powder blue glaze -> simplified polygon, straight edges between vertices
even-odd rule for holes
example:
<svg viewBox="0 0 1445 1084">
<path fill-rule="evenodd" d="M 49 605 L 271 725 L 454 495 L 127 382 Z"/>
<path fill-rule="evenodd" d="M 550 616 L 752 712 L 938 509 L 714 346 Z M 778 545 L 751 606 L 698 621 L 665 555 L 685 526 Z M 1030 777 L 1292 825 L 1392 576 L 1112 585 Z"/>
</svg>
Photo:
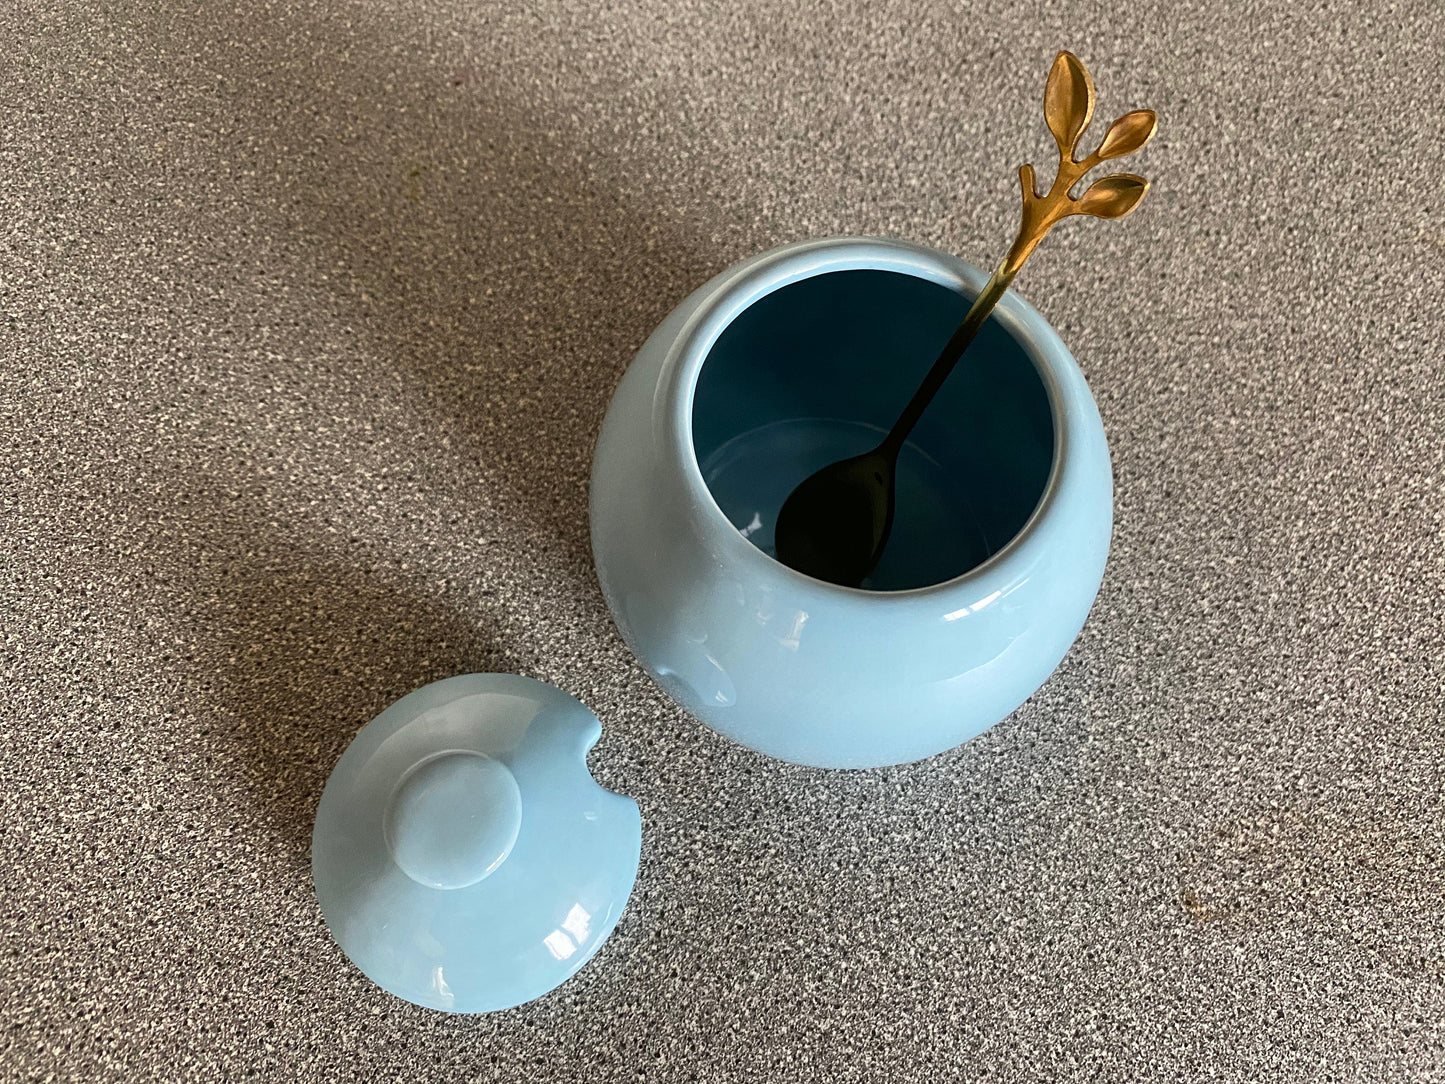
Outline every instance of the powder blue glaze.
<svg viewBox="0 0 1445 1084">
<path fill-rule="evenodd" d="M 522 808 L 520 790 L 513 776 L 502 762 L 479 753 L 448 751 L 434 756 L 411 769 L 392 794 L 383 826 L 384 836 L 395 862 L 415 881 L 435 889 L 466 888 L 492 874 L 509 855 L 520 831 Z"/>
<path fill-rule="evenodd" d="M 631 892 L 640 859 L 640 815 L 634 802 L 600 788 L 587 771 L 585 755 L 601 734 L 599 722 L 581 703 L 550 685 L 513 675 L 475 674 L 439 681 L 403 697 L 361 730 L 341 758 L 323 792 L 313 835 L 313 871 L 317 894 L 327 925 L 347 956 L 373 981 L 397 996 L 430 1008 L 466 1013 L 500 1010 L 536 998 L 566 980 L 592 956 L 612 931 Z"/>
<path fill-rule="evenodd" d="M 862 590 L 828 585 L 784 567 L 770 557 L 772 520 L 790 489 L 816 468 L 876 444 L 901 409 L 987 276 L 960 260 L 899 241 L 840 239 L 800 243 L 757 256 L 719 275 L 684 301 L 645 343 L 614 394 L 594 456 L 591 501 L 593 549 L 604 594 L 625 640 L 668 692 L 709 727 L 765 754 L 817 766 L 870 767 L 927 757 L 969 739 L 1008 714 L 1047 679 L 1079 632 L 1100 584 L 1112 527 L 1112 473 L 1100 417 L 1077 364 L 1044 319 L 1012 291 L 1007 294 L 912 436 L 900 459 L 898 519 L 884 559 Z"/>
</svg>

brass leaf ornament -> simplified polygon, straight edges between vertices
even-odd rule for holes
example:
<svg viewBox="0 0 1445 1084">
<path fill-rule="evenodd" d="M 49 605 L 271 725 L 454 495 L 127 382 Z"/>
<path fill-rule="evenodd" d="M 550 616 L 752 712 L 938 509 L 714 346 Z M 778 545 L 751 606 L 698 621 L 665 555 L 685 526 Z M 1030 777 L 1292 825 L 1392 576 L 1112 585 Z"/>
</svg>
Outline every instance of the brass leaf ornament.
<svg viewBox="0 0 1445 1084">
<path fill-rule="evenodd" d="M 1117 119 L 1112 125 L 1098 148 L 1097 155 L 1102 160 L 1126 156 L 1139 150 L 1152 138 L 1157 128 L 1157 117 L 1153 110 L 1138 110 L 1126 114 Z"/>
<path fill-rule="evenodd" d="M 1105 177 L 1094 183 L 1076 203 L 1078 209 L 1077 213 L 1110 219 L 1120 218 L 1132 211 L 1143 197 L 1148 187 L 1148 182 L 1139 176 L 1130 174 L 1119 174 Z"/>
<path fill-rule="evenodd" d="M 1149 188 L 1149 181 L 1130 173 L 1101 178 L 1077 199 L 1069 194 L 1086 174 L 1102 162 L 1135 153 L 1147 144 L 1157 129 L 1157 117 L 1153 110 L 1135 110 L 1118 117 L 1110 126 L 1096 151 L 1080 158 L 1077 145 L 1091 121 L 1096 96 L 1092 78 L 1081 59 L 1064 50 L 1056 56 L 1045 89 L 1044 111 L 1046 122 L 1058 146 L 1059 160 L 1053 184 L 1045 194 L 1038 191 L 1033 165 L 1020 167 L 1023 208 L 1019 232 L 997 272 L 1004 290 L 1051 227 L 1066 217 L 1082 214 L 1101 218 L 1120 218 L 1135 209 Z"/>
<path fill-rule="evenodd" d="M 1069 153 L 1090 122 L 1094 108 L 1095 94 L 1092 78 L 1083 63 L 1071 53 L 1063 51 L 1056 57 L 1047 82 L 1045 96 L 1045 119 L 1062 153 Z"/>
</svg>

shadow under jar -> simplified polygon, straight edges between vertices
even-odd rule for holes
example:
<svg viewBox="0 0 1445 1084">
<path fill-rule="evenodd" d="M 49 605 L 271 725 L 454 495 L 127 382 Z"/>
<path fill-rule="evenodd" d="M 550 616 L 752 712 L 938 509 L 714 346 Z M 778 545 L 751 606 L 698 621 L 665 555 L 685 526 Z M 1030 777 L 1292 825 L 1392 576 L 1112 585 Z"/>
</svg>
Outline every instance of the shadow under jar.
<svg viewBox="0 0 1445 1084">
<path fill-rule="evenodd" d="M 715 277 L 680 305 L 645 343 L 613 397 L 594 458 L 591 507 L 594 552 L 604 593 L 626 642 L 669 693 L 708 726 L 763 753 L 810 765 L 864 767 L 914 760 L 962 743 L 1008 714 L 1048 677 L 1076 636 L 1099 587 L 1112 528 L 1110 464 L 1099 415 L 1076 363 L 1040 314 L 1009 292 L 911 435 L 899 458 L 894 529 L 880 563 L 860 589 L 824 583 L 781 565 L 772 556 L 773 519 L 792 488 L 816 469 L 877 445 L 987 276 L 947 255 L 897 242 L 847 238 L 802 243 L 757 256 Z"/>
</svg>

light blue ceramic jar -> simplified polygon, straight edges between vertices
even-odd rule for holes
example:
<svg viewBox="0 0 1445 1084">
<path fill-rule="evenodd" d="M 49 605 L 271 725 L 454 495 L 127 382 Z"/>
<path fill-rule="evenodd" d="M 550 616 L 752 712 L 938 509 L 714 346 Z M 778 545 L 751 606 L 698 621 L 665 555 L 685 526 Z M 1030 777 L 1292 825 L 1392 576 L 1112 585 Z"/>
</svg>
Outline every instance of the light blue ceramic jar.
<svg viewBox="0 0 1445 1084">
<path fill-rule="evenodd" d="M 894 240 L 836 239 L 795 244 L 750 259 L 713 278 L 674 310 L 643 346 L 615 393 L 595 452 L 591 497 L 592 541 L 601 585 L 625 641 L 672 696 L 713 729 L 765 754 L 816 766 L 872 767 L 924 758 L 968 740 L 1007 715 L 1047 679 L 1079 632 L 1101 582 L 1112 526 L 1111 466 L 1101 420 L 1082 374 L 1058 336 L 1034 309 L 1010 291 L 914 432 L 899 461 L 897 518 L 885 557 L 862 590 L 834 586 L 795 572 L 772 558 L 772 519 L 793 486 L 826 463 L 867 450 L 886 432 L 987 277 L 956 258 Z"/>
</svg>

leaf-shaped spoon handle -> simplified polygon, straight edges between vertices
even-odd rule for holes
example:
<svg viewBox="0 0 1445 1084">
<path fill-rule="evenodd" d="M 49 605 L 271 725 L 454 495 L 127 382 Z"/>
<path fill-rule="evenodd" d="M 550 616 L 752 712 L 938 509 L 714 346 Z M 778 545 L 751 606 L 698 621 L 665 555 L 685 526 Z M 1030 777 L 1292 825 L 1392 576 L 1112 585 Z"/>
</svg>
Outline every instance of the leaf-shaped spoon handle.
<svg viewBox="0 0 1445 1084">
<path fill-rule="evenodd" d="M 1092 79 L 1083 62 L 1066 50 L 1056 56 L 1045 90 L 1045 118 L 1059 148 L 1059 161 L 1054 182 L 1047 194 L 1037 192 L 1033 166 L 1025 165 L 1019 169 L 1024 209 L 1018 234 L 999 270 L 1011 278 L 1054 224 L 1066 217 L 1083 214 L 1104 218 L 1121 218 L 1135 208 L 1148 190 L 1149 181 L 1132 173 L 1105 176 L 1075 200 L 1069 193 L 1079 180 L 1101 162 L 1134 153 L 1150 141 L 1157 128 L 1157 115 L 1151 110 L 1130 111 L 1114 121 L 1096 151 L 1080 159 L 1075 149 L 1092 116 L 1096 97 Z"/>
<path fill-rule="evenodd" d="M 1072 53 L 1062 50 L 1054 60 L 1045 89 L 1044 116 L 1060 152 L 1054 183 L 1046 194 L 1038 193 L 1033 165 L 1023 165 L 1019 172 L 1022 191 L 1022 218 L 1015 240 L 881 446 L 896 454 L 923 412 L 1038 243 L 1058 221 L 1077 214 L 1105 218 L 1122 218 L 1137 206 L 1150 186 L 1148 181 L 1134 174 L 1113 174 L 1096 181 L 1078 199 L 1069 195 L 1072 188 L 1091 170 L 1104 161 L 1135 153 L 1151 139 L 1158 126 L 1154 110 L 1134 110 L 1116 119 L 1095 151 L 1080 159 L 1076 155 L 1077 144 L 1091 121 L 1095 103 L 1093 79 L 1084 64 Z"/>
</svg>

